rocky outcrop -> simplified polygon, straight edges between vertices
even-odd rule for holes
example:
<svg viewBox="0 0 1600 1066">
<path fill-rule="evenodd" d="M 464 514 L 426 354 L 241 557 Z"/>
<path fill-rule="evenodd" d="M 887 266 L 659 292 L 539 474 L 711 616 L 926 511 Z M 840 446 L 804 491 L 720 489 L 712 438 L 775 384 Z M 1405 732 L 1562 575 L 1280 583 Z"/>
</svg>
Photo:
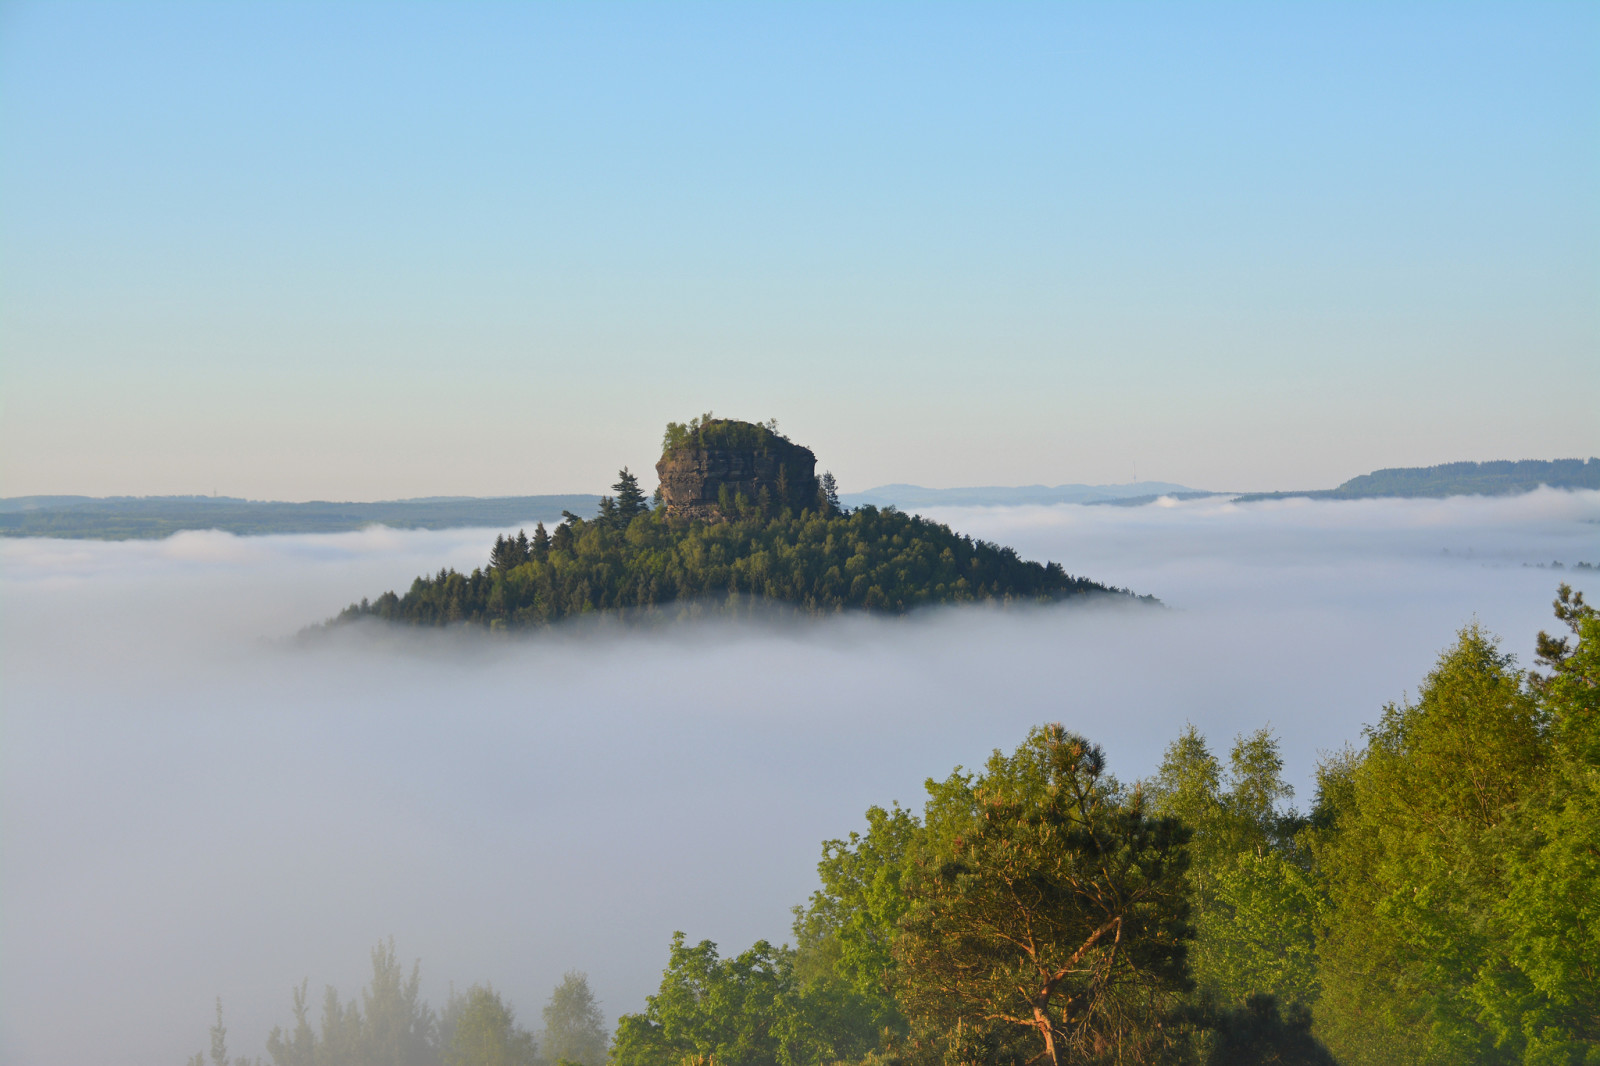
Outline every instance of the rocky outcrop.
<svg viewBox="0 0 1600 1066">
<path fill-rule="evenodd" d="M 673 518 L 715 520 L 734 516 L 733 509 L 741 496 L 747 503 L 799 509 L 817 506 L 818 484 L 815 472 L 816 458 L 811 450 L 774 435 L 766 435 L 761 444 L 745 447 L 730 447 L 693 443 L 667 452 L 656 466 L 668 515 Z"/>
</svg>

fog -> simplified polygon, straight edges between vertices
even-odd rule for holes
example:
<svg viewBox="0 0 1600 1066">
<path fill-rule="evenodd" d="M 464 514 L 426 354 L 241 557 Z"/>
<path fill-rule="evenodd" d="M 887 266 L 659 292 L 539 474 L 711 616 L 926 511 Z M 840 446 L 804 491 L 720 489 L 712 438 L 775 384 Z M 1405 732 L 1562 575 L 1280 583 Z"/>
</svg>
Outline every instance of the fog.
<svg viewBox="0 0 1600 1066">
<path fill-rule="evenodd" d="M 214 998 L 223 997 L 233 1053 L 260 1054 L 269 1027 L 289 1019 L 289 989 L 303 978 L 353 994 L 366 979 L 368 949 L 391 934 L 403 960 L 421 958 L 424 992 L 437 1007 L 450 983 L 494 982 L 530 1025 L 565 969 L 585 969 L 609 1016 L 638 1009 L 658 981 L 674 929 L 733 950 L 788 934 L 789 909 L 812 891 L 820 842 L 859 827 L 868 804 L 920 801 L 922 780 L 1016 744 L 1031 724 L 1058 720 L 1102 743 L 1120 778 L 1150 774 L 1168 740 L 1192 721 L 1224 752 L 1235 733 L 1271 723 L 1304 806 L 1317 753 L 1356 740 L 1386 702 L 1413 691 L 1457 628 L 1477 617 L 1527 663 L 1559 580 L 1600 592 L 1577 560 L 1600 563 L 1600 494 L 1545 491 L 1510 499 L 1230 503 L 1210 499 L 1133 508 L 1070 505 L 937 511 L 956 528 L 1165 601 L 1166 609 L 1107 602 L 1033 610 L 941 610 L 901 619 L 695 624 L 647 631 L 605 627 L 527 635 L 350 628 L 305 641 L 293 634 L 357 598 L 406 587 L 417 573 L 482 564 L 495 530 L 246 537 L 190 532 L 157 542 L 3 541 L 0 744 L 0 1055 L 6 1063 L 177 1063 L 204 1046 Z"/>
</svg>

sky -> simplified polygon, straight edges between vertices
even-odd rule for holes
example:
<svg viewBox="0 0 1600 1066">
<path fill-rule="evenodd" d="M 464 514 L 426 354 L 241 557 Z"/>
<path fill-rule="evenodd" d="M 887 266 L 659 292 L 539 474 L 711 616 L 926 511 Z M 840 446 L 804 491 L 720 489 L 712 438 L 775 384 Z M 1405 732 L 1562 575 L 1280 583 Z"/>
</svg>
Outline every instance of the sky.
<svg viewBox="0 0 1600 1066">
<path fill-rule="evenodd" d="M 8 3 L 0 12 L 0 493 L 214 493 L 293 500 L 602 491 L 622 465 L 649 470 L 665 423 L 702 412 L 779 422 L 851 491 L 891 481 L 937 486 L 1162 480 L 1221 490 L 1326 487 L 1375 467 L 1600 453 L 1600 9 L 1591 4 L 676 4 Z"/>
<path fill-rule="evenodd" d="M 314 1014 L 326 984 L 350 998 L 368 977 L 367 951 L 389 935 L 435 1007 L 455 988 L 489 980 L 530 1025 L 566 969 L 586 970 L 610 1023 L 657 988 L 674 930 L 737 953 L 758 939 L 789 940 L 790 909 L 814 891 L 821 843 L 863 828 L 869 804 L 922 804 L 924 781 L 1019 745 L 1030 727 L 1055 720 L 1105 746 L 1110 771 L 1126 782 L 1152 774 L 1166 746 L 1191 722 L 1224 759 L 1235 735 L 1270 726 L 1302 811 L 1313 801 L 1316 760 L 1360 739 L 1387 702 L 1414 696 L 1439 653 L 1476 619 L 1527 665 L 1560 580 L 1600 595 L 1596 572 L 1600 492 L 1541 491 L 1517 497 L 1234 504 L 1215 498 L 1136 508 L 1067 505 L 938 511 L 955 528 L 1162 599 L 1164 608 L 1102 602 L 1036 610 L 943 609 L 910 616 L 531 633 L 354 628 L 296 642 L 301 627 L 442 566 L 481 566 L 495 530 L 395 531 L 248 538 L 197 530 L 154 541 L 0 540 L 0 1060 L 9 1066 L 172 1065 L 202 1049 L 220 995 L 234 1055 L 259 1056 L 270 1027 L 291 1021 L 290 989 L 308 980 Z"/>
</svg>

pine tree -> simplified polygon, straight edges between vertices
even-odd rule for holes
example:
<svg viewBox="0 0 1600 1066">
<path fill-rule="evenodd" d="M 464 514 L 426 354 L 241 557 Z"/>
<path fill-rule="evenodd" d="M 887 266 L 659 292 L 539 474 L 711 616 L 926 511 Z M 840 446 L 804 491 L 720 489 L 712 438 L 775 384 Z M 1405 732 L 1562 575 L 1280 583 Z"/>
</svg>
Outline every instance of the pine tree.
<svg viewBox="0 0 1600 1066">
<path fill-rule="evenodd" d="M 638 484 L 636 476 L 632 475 L 628 468 L 624 467 L 619 472 L 619 481 L 611 487 L 616 494 L 616 520 L 619 526 L 625 528 L 635 516 L 646 513 L 648 509 L 648 503 Z"/>
<path fill-rule="evenodd" d="M 543 562 L 548 556 L 551 539 L 542 521 L 537 523 L 535 533 L 531 545 L 531 557 Z"/>
<path fill-rule="evenodd" d="M 819 493 L 826 513 L 830 515 L 842 513 L 842 509 L 839 500 L 836 481 L 832 472 L 828 471 L 823 474 L 819 483 Z"/>
</svg>

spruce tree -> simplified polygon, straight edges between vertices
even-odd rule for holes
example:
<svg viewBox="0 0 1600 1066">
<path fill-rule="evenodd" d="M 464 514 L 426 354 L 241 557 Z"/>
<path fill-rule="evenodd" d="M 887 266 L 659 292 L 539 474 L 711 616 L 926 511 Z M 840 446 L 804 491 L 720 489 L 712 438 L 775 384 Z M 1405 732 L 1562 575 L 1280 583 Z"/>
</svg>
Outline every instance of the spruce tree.
<svg viewBox="0 0 1600 1066">
<path fill-rule="evenodd" d="M 836 481 L 832 472 L 828 471 L 823 474 L 819 483 L 819 491 L 825 511 L 829 515 L 841 513 L 842 509 L 839 500 Z"/>
<path fill-rule="evenodd" d="M 639 488 L 636 476 L 631 474 L 628 468 L 624 466 L 619 472 L 619 481 L 611 487 L 615 493 L 616 520 L 618 525 L 625 528 L 635 516 L 645 513 L 648 509 L 647 499 Z"/>
</svg>

